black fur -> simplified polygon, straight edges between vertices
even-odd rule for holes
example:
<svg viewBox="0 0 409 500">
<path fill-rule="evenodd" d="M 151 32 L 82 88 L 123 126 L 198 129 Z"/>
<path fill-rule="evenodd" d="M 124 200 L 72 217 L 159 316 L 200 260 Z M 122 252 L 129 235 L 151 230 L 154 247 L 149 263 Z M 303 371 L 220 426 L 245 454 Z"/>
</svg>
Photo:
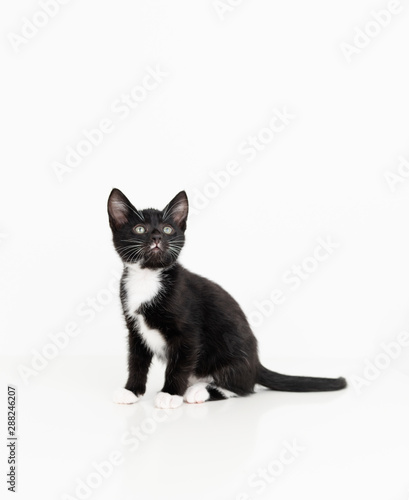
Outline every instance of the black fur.
<svg viewBox="0 0 409 500">
<path fill-rule="evenodd" d="M 139 263 L 142 268 L 162 269 L 161 280 L 163 286 L 160 295 L 150 302 L 141 305 L 137 313 L 142 314 L 148 326 L 159 331 L 163 335 L 167 346 L 165 382 L 161 392 L 182 396 L 187 389 L 189 375 L 200 377 L 212 376 L 213 381 L 208 387 L 211 400 L 224 399 L 218 388 L 229 390 L 242 397 L 254 392 L 255 383 L 273 390 L 298 392 L 339 390 L 347 386 L 344 378 L 337 379 L 280 375 L 262 366 L 259 360 L 256 339 L 243 312 L 237 302 L 217 284 L 187 270 L 176 261 L 184 243 L 188 208 L 187 196 L 184 191 L 178 194 L 164 210 L 145 209 L 139 212 L 119 190 L 114 189 L 109 197 L 108 210 L 114 245 L 124 263 Z M 139 396 L 145 393 L 147 377 L 153 354 L 142 340 L 135 322 L 125 315 L 129 334 L 129 377 L 125 388 Z M 126 295 L 124 284 L 128 271 L 125 266 L 121 287 L 121 296 L 125 311 Z M 134 227 L 141 224 L 147 229 L 143 235 L 135 234 Z M 164 234 L 163 227 L 168 224 L 175 229 L 172 235 Z M 162 249 L 151 250 L 150 245 L 155 241 L 160 243 Z"/>
</svg>

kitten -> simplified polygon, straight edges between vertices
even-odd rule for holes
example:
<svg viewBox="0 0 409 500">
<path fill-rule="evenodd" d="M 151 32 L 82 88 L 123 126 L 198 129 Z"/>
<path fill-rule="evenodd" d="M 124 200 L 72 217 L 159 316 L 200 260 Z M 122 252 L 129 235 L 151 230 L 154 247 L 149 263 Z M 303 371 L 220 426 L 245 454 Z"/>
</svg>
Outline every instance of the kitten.
<svg viewBox="0 0 409 500">
<path fill-rule="evenodd" d="M 188 212 L 188 201 L 185 191 L 180 192 L 163 210 L 149 209 L 137 210 L 120 190 L 113 188 L 108 201 L 108 211 L 114 246 L 124 264 L 124 269 L 120 287 L 120 294 L 125 319 L 129 332 L 128 380 L 124 389 L 120 389 L 114 396 L 114 402 L 126 404 L 134 403 L 145 393 L 148 371 L 154 354 L 167 363 L 163 388 L 156 396 L 155 405 L 160 408 L 176 408 L 184 402 L 197 403 L 224 399 L 234 396 L 243 396 L 253 393 L 256 383 L 273 390 L 302 392 L 339 390 L 347 386 L 344 378 L 335 379 L 284 375 L 268 370 L 259 361 L 257 343 L 244 313 L 236 301 L 218 285 L 185 269 L 177 261 L 185 241 L 185 234 Z"/>
</svg>

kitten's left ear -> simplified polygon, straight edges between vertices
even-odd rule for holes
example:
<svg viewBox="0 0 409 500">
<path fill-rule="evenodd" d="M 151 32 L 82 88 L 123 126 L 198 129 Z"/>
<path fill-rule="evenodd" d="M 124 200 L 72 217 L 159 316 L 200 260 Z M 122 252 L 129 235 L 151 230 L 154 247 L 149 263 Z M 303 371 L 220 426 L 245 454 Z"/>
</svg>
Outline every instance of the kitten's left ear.
<svg viewBox="0 0 409 500">
<path fill-rule="evenodd" d="M 188 199 L 185 191 L 179 192 L 163 210 L 163 218 L 165 219 L 171 217 L 180 228 L 184 232 L 186 228 L 186 223 L 188 215 Z"/>
</svg>

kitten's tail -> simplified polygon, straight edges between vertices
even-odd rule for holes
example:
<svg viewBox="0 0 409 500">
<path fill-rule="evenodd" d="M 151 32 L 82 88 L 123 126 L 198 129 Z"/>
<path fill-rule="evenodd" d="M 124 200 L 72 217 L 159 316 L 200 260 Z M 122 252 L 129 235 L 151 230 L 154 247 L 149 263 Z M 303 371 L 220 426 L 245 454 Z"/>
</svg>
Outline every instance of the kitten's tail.
<svg viewBox="0 0 409 500">
<path fill-rule="evenodd" d="M 271 371 L 260 364 L 257 383 L 270 389 L 279 391 L 298 392 L 307 392 L 330 391 L 340 390 L 346 387 L 347 385 L 345 378 L 341 377 L 337 378 L 325 378 L 301 376 L 297 376 L 285 375 Z"/>
</svg>

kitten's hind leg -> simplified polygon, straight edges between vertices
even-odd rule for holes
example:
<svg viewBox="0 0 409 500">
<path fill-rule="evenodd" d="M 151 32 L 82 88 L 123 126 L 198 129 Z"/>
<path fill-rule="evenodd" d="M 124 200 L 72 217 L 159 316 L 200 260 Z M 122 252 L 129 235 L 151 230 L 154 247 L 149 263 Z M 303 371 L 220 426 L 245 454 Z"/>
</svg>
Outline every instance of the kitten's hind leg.
<svg viewBox="0 0 409 500">
<path fill-rule="evenodd" d="M 203 382 L 197 382 L 190 386 L 187 390 L 184 395 L 184 400 L 188 403 L 194 404 L 197 403 L 202 403 L 206 401 L 214 401 L 221 400 L 237 396 L 237 394 L 219 387 L 207 381 Z"/>
<path fill-rule="evenodd" d="M 210 394 L 208 390 L 209 384 L 206 382 L 198 382 L 188 387 L 184 395 L 184 400 L 188 403 L 202 403 L 209 400 Z"/>
</svg>

